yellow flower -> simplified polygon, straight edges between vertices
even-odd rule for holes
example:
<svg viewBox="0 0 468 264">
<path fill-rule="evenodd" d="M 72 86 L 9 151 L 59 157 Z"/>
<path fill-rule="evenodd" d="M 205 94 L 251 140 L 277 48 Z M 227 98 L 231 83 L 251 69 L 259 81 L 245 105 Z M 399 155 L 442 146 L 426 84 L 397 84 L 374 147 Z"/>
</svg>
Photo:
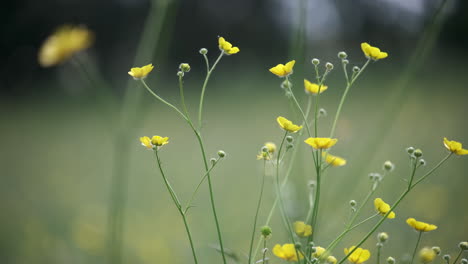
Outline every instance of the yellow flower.
<svg viewBox="0 0 468 264">
<path fill-rule="evenodd" d="M 153 147 L 152 142 L 151 144 L 151 139 L 149 137 L 145 136 L 144 137 L 140 137 L 140 141 L 142 145 L 149 149 L 152 149 Z"/>
<path fill-rule="evenodd" d="M 468 154 L 468 150 L 462 148 L 462 144 L 460 142 L 454 141 L 450 141 L 446 138 L 444 136 L 444 145 L 446 148 L 448 150 L 457 155 L 466 155 Z"/>
<path fill-rule="evenodd" d="M 297 262 L 298 260 L 298 258 L 294 244 L 285 244 L 282 246 L 278 244 L 276 244 L 272 250 L 275 256 L 276 255 L 278 257 L 287 261 L 293 261 Z M 299 253 L 299 259 L 302 259 L 303 257 L 301 253 Z"/>
<path fill-rule="evenodd" d="M 277 121 L 280 127 L 286 131 L 293 133 L 297 132 L 298 131 L 303 127 L 301 126 L 299 126 L 292 123 L 293 122 L 281 116 L 279 116 L 278 118 L 277 116 Z"/>
<path fill-rule="evenodd" d="M 277 150 L 275 149 L 277 148 L 275 143 L 271 142 L 267 142 L 266 141 L 265 146 L 268 150 L 269 153 L 273 153 Z"/>
<path fill-rule="evenodd" d="M 361 248 L 357 248 L 348 258 L 349 261 L 353 263 L 358 264 L 362 263 L 368 260 L 369 259 L 371 254 L 370 254 L 369 250 L 366 250 Z M 355 246 L 350 247 L 352 248 L 346 249 L 345 247 L 344 251 L 345 255 L 349 255 L 347 254 L 352 251 L 355 247 Z"/>
<path fill-rule="evenodd" d="M 435 259 L 436 255 L 436 254 L 433 249 L 426 247 L 425 247 L 419 251 L 419 258 L 422 263 L 426 264 L 431 262 Z"/>
<path fill-rule="evenodd" d="M 222 37 L 219 37 L 218 39 L 219 47 L 222 52 L 224 52 L 224 54 L 229 55 L 235 54 L 239 52 L 241 50 L 237 47 L 233 47 L 231 43 L 227 41 Z"/>
<path fill-rule="evenodd" d="M 340 157 L 332 155 L 328 153 L 323 152 L 322 155 L 325 159 L 325 162 L 333 166 L 337 167 L 346 165 L 347 161 L 344 159 Z"/>
<path fill-rule="evenodd" d="M 305 92 L 308 93 L 314 94 L 314 95 L 319 93 L 319 89 L 320 90 L 320 94 L 321 93 L 328 89 L 328 86 L 324 85 L 319 86 L 318 84 L 312 83 L 309 81 L 305 79 L 304 80 L 304 84 Z"/>
<path fill-rule="evenodd" d="M 325 248 L 318 246 L 316 246 L 315 249 L 315 254 L 314 252 L 313 257 L 318 258 L 320 258 L 325 251 L 326 251 Z"/>
<path fill-rule="evenodd" d="M 169 139 L 168 137 L 154 136 L 153 136 L 151 140 L 151 143 L 155 146 L 162 146 L 169 143 Z"/>
<path fill-rule="evenodd" d="M 391 209 L 390 205 L 386 203 L 380 198 L 376 198 L 374 201 L 375 210 L 377 210 L 383 217 Z M 395 218 L 395 214 L 394 212 L 390 212 L 387 217 L 387 218 L 391 219 Z"/>
<path fill-rule="evenodd" d="M 312 233 L 312 228 L 311 226 L 306 224 L 302 221 L 297 221 L 292 225 L 294 225 L 294 229 L 296 234 L 301 237 L 307 237 L 311 235 Z"/>
<path fill-rule="evenodd" d="M 335 264 L 337 263 L 337 259 L 333 256 L 329 256 L 329 258 L 328 256 L 326 262 L 330 264 Z"/>
<path fill-rule="evenodd" d="M 152 71 L 154 67 L 152 64 L 149 64 L 142 67 L 135 67 L 131 68 L 129 72 L 127 73 L 131 76 L 136 80 L 143 79 Z"/>
<path fill-rule="evenodd" d="M 311 137 L 303 141 L 307 144 L 311 146 L 315 149 L 328 149 L 335 145 L 337 141 L 337 139 L 327 138 L 315 138 Z"/>
<path fill-rule="evenodd" d="M 406 222 L 407 222 L 408 225 L 412 227 L 416 230 L 418 231 L 425 232 L 431 231 L 437 229 L 437 226 L 423 222 L 417 221 L 416 219 L 412 218 L 408 218 Z"/>
<path fill-rule="evenodd" d="M 380 49 L 376 47 L 374 47 L 365 42 L 363 43 L 361 43 L 361 48 L 365 56 L 369 59 L 377 60 L 386 58 L 387 56 L 388 58 L 388 54 L 385 52 L 380 51 Z"/>
<path fill-rule="evenodd" d="M 270 72 L 278 76 L 279 77 L 285 77 L 291 74 L 292 74 L 294 65 L 295 64 L 295 60 L 293 60 L 286 63 L 286 65 L 280 64 L 279 64 L 276 66 L 269 69 Z"/>
<path fill-rule="evenodd" d="M 83 26 L 76 26 L 66 25 L 61 27 L 46 39 L 39 51 L 38 58 L 40 66 L 47 67 L 53 66 L 63 62 L 70 58 L 71 56 L 80 51 L 88 48 L 92 43 L 94 38 L 93 33 Z"/>
</svg>

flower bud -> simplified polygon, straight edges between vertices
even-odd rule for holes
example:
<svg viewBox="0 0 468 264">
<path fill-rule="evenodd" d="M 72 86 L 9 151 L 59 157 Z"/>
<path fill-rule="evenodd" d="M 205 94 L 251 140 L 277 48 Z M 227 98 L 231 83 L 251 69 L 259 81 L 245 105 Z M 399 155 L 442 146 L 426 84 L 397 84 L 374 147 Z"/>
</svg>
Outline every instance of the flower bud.
<svg viewBox="0 0 468 264">
<path fill-rule="evenodd" d="M 308 187 L 312 189 L 315 188 L 316 184 L 316 182 L 312 180 L 311 179 L 308 183 Z"/>
<path fill-rule="evenodd" d="M 210 161 L 213 166 L 216 162 L 216 159 L 215 158 L 211 158 Z"/>
<path fill-rule="evenodd" d="M 293 137 L 288 135 L 286 138 L 286 141 L 290 143 L 292 143 L 294 139 Z"/>
<path fill-rule="evenodd" d="M 464 250 L 468 250 L 468 242 L 466 241 L 462 241 L 464 242 L 460 242 L 458 246 L 459 246 L 460 249 L 466 251 Z"/>
<path fill-rule="evenodd" d="M 223 151 L 221 150 L 220 149 L 217 153 L 220 158 L 224 158 L 226 155 L 227 154 Z"/>
<path fill-rule="evenodd" d="M 431 249 L 426 247 L 422 249 L 421 249 L 419 253 L 419 258 L 422 263 L 426 264 L 432 262 L 436 256 L 436 253 Z"/>
<path fill-rule="evenodd" d="M 266 239 L 270 237 L 272 233 L 272 229 L 268 226 L 263 226 L 260 231 L 261 231 L 262 236 Z"/>
<path fill-rule="evenodd" d="M 268 250 L 268 248 L 263 248 L 262 250 L 262 254 L 266 254 L 266 253 Z"/>
<path fill-rule="evenodd" d="M 419 161 L 419 165 L 421 166 L 425 166 L 426 165 L 426 161 L 424 159 L 420 159 Z"/>
<path fill-rule="evenodd" d="M 338 54 L 338 58 L 342 59 L 346 59 L 347 57 L 347 56 L 346 52 L 342 51 L 341 50 Z"/>
<path fill-rule="evenodd" d="M 382 243 L 386 242 L 387 241 L 389 237 L 387 233 L 386 232 L 382 232 L 380 233 L 379 233 L 377 237 L 378 237 L 378 240 Z"/>
<path fill-rule="evenodd" d="M 177 74 L 178 77 L 183 77 L 184 76 L 184 72 L 180 71 L 178 71 Z"/>
<path fill-rule="evenodd" d="M 327 116 L 327 113 L 325 109 L 324 108 L 320 108 L 319 111 L 319 116 Z"/>
<path fill-rule="evenodd" d="M 383 167 L 384 170 L 387 171 L 393 171 L 394 167 L 395 167 L 393 163 L 390 161 L 385 161 Z"/>
<path fill-rule="evenodd" d="M 462 258 L 461 260 L 461 264 L 468 264 L 468 260 L 466 258 Z"/>
<path fill-rule="evenodd" d="M 311 252 L 312 254 L 316 252 L 317 250 L 318 249 L 314 246 L 312 247 L 311 248 Z"/>
<path fill-rule="evenodd" d="M 358 66 L 354 66 L 352 69 L 354 73 L 358 73 L 360 70 L 360 68 Z"/>
<path fill-rule="evenodd" d="M 440 255 L 441 251 L 440 247 L 435 246 L 433 247 L 432 248 L 432 249 L 436 255 Z"/>
<path fill-rule="evenodd" d="M 263 153 L 268 153 L 268 148 L 265 146 L 263 146 L 261 150 Z"/>
<path fill-rule="evenodd" d="M 314 242 L 311 241 L 309 244 L 309 247 L 313 248 L 315 246 Z"/>
<path fill-rule="evenodd" d="M 287 144 L 286 149 L 288 150 L 294 148 L 294 145 L 292 144 Z"/>
<path fill-rule="evenodd" d="M 417 149 L 415 151 L 414 149 L 413 155 L 417 158 L 422 157 L 423 154 L 422 151 L 423 150 Z"/>
<path fill-rule="evenodd" d="M 448 264 L 449 262 L 451 257 L 449 257 L 451 256 L 447 254 L 443 256 L 443 258 Z"/>
<path fill-rule="evenodd" d="M 283 89 L 287 89 L 285 90 L 292 88 L 292 84 L 289 80 L 285 79 L 281 84 L 281 88 Z"/>
<path fill-rule="evenodd" d="M 378 242 L 377 244 L 376 242 L 376 247 L 378 248 L 382 248 L 383 247 L 383 243 Z"/>
<path fill-rule="evenodd" d="M 343 58 L 342 63 L 345 65 L 349 64 L 349 60 L 345 59 L 344 60 Z"/>
<path fill-rule="evenodd" d="M 350 206 L 354 207 L 355 205 L 356 207 L 357 203 L 355 200 L 350 200 L 349 205 L 350 203 Z"/>
<path fill-rule="evenodd" d="M 387 259 L 387 263 L 390 264 L 394 264 L 395 263 L 395 259 L 392 257 L 388 257 Z"/>
<path fill-rule="evenodd" d="M 209 51 L 205 48 L 203 48 L 199 50 L 199 53 L 203 55 L 206 55 L 208 52 Z"/>
<path fill-rule="evenodd" d="M 409 154 L 413 154 L 414 150 L 415 151 L 414 147 L 408 147 L 406 150 L 407 153 Z"/>
<path fill-rule="evenodd" d="M 302 246 L 300 242 L 296 242 L 294 246 L 295 246 L 295 248 L 299 250 L 300 248 L 301 250 Z"/>
<path fill-rule="evenodd" d="M 317 64 L 318 66 L 320 62 L 319 59 L 315 58 L 313 59 L 311 60 L 313 61 L 311 61 L 313 65 L 317 66 Z"/>
<path fill-rule="evenodd" d="M 179 65 L 179 69 L 184 72 L 189 72 L 191 69 L 190 65 L 187 63 L 182 63 Z"/>
<path fill-rule="evenodd" d="M 325 64 L 326 69 L 329 71 L 331 71 L 334 67 L 334 65 L 332 63 L 328 62 Z"/>
</svg>

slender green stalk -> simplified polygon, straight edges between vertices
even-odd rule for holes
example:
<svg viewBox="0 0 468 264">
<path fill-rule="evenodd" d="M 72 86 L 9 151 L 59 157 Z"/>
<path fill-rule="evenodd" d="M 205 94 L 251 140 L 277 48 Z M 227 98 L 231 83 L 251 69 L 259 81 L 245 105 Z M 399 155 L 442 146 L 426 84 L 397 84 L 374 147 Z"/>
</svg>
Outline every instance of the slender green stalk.
<svg viewBox="0 0 468 264">
<path fill-rule="evenodd" d="M 329 138 L 330 137 L 331 139 L 334 135 L 337 123 L 337 119 L 338 120 L 345 100 L 350 88 L 351 88 L 354 83 L 365 69 L 368 65 L 370 63 L 371 59 L 368 59 L 361 69 L 360 70 L 352 79 L 347 85 L 343 94 L 340 100 L 340 102 L 338 106 L 332 126 L 330 134 Z"/>
<path fill-rule="evenodd" d="M 184 93 L 183 84 L 183 75 L 180 75 L 179 78 L 179 87 L 181 100 L 182 108 L 187 119 L 191 119 L 189 117 L 189 114 L 186 106 Z"/>
<path fill-rule="evenodd" d="M 444 158 L 435 166 L 412 185 L 407 185 L 409 186 L 401 195 L 397 200 L 391 207 L 389 211 L 385 214 L 379 222 L 375 224 L 373 228 L 367 233 L 355 247 L 355 248 L 348 253 L 345 257 L 341 259 L 338 263 L 339 264 L 343 263 L 351 254 L 369 238 L 380 226 L 387 218 L 387 217 L 400 203 L 413 188 L 418 184 L 425 179 L 430 175 L 446 161 L 453 153 L 451 152 Z M 413 175 L 412 174 L 411 178 L 415 176 Z"/>
<path fill-rule="evenodd" d="M 248 259 L 248 263 L 251 264 L 252 257 L 252 253 L 255 235 L 256 233 L 256 228 L 259 210 L 260 210 L 262 199 L 264 188 L 265 179 L 266 175 L 266 160 L 264 160 L 264 166 L 263 170 L 264 170 L 261 182 L 260 192 L 258 202 L 254 219 L 253 228 L 250 245 Z"/>
<path fill-rule="evenodd" d="M 380 264 L 381 250 L 381 246 L 377 246 L 377 264 Z"/>
<path fill-rule="evenodd" d="M 177 112 L 185 121 L 189 122 L 188 118 L 175 106 L 165 100 L 158 95 L 149 88 L 149 87 L 144 80 L 145 79 L 140 79 L 141 82 L 148 92 L 163 103 L 165 104 Z"/>
<path fill-rule="evenodd" d="M 206 88 L 212 72 L 213 72 L 216 67 L 218 63 L 221 59 L 223 57 L 224 53 L 225 52 L 221 51 L 220 55 L 210 69 L 209 66 L 208 59 L 207 61 L 206 55 L 204 55 L 207 66 L 207 74 L 202 87 L 202 90 L 200 98 L 199 109 L 198 117 L 199 125 L 200 129 L 202 126 L 202 120 L 203 108 L 204 96 Z"/>
<path fill-rule="evenodd" d="M 155 149 L 154 151 L 159 169 L 163 179 L 166 187 L 183 220 L 186 231 L 188 237 L 194 260 L 194 264 L 198 264 L 198 262 L 194 245 L 192 237 L 189 226 L 187 221 L 186 216 L 182 208 L 180 201 L 177 196 L 175 192 L 164 173 L 158 153 L 158 149 Z"/>
<path fill-rule="evenodd" d="M 421 238 L 423 232 L 421 231 L 419 231 L 418 238 L 414 249 L 410 263 L 411 264 L 413 263 L 415 256 L 417 252 L 417 251 Z"/>
<path fill-rule="evenodd" d="M 265 262 L 266 256 L 267 249 L 266 251 L 267 245 L 267 239 L 265 238 L 262 240 L 264 241 L 264 245 L 262 259 L 262 264 L 266 263 Z M 251 264 L 250 261 L 249 264 Z"/>
<path fill-rule="evenodd" d="M 458 263 L 457 262 L 461 256 L 464 250 L 462 248 L 459 253 L 455 259 L 453 263 L 454 264 Z"/>
<path fill-rule="evenodd" d="M 300 112 L 303 118 L 303 121 L 305 125 L 308 134 L 310 138 L 310 135 L 311 137 L 310 126 L 308 122 L 306 114 L 305 114 L 295 96 L 291 88 L 291 85 L 288 85 L 288 90 L 290 95 L 293 100 L 294 103 Z M 289 79 L 290 78 L 286 77 L 286 82 L 289 83 Z"/>
</svg>

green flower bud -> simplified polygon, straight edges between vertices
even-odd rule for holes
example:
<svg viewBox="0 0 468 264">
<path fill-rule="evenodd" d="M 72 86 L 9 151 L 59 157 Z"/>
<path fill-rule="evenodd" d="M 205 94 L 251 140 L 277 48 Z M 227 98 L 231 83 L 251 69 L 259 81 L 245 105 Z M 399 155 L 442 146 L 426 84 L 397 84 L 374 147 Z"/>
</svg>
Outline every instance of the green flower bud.
<svg viewBox="0 0 468 264">
<path fill-rule="evenodd" d="M 437 255 L 440 255 L 441 251 L 440 247 L 435 246 L 433 247 L 432 248 L 433 252 Z"/>
<path fill-rule="evenodd" d="M 343 58 L 342 63 L 345 65 L 349 64 L 349 60 L 345 59 L 344 60 Z"/>
<path fill-rule="evenodd" d="M 423 154 L 422 151 L 423 150 L 417 149 L 415 151 L 414 149 L 413 155 L 417 158 L 422 157 Z"/>
<path fill-rule="evenodd" d="M 268 148 L 265 146 L 263 146 L 261 150 L 263 153 L 268 153 Z"/>
<path fill-rule="evenodd" d="M 270 237 L 272 233 L 272 229 L 268 226 L 263 226 L 260 231 L 261 231 L 262 236 L 266 239 Z"/>
<path fill-rule="evenodd" d="M 443 258 L 448 264 L 451 258 L 451 256 L 447 254 L 443 256 Z"/>
<path fill-rule="evenodd" d="M 284 89 L 288 89 L 292 88 L 292 84 L 289 80 L 285 79 L 281 84 L 281 88 Z"/>
<path fill-rule="evenodd" d="M 466 258 L 462 258 L 461 260 L 461 264 L 468 264 L 468 260 Z"/>
<path fill-rule="evenodd" d="M 358 73 L 360 70 L 360 68 L 358 66 L 354 66 L 352 69 L 354 73 Z"/>
<path fill-rule="evenodd" d="M 350 203 L 350 206 L 354 207 L 355 205 L 356 207 L 357 203 L 355 200 L 350 200 L 349 205 Z"/>
<path fill-rule="evenodd" d="M 296 242 L 294 246 L 295 246 L 295 248 L 299 250 L 300 248 L 301 250 L 302 246 L 300 242 Z"/>
<path fill-rule="evenodd" d="M 379 233 L 377 237 L 378 237 L 378 240 L 382 243 L 386 242 L 387 241 L 389 237 L 387 233 L 386 232 L 382 232 L 380 233 Z"/>
<path fill-rule="evenodd" d="M 182 63 L 179 65 L 179 69 L 184 72 L 189 72 L 191 69 L 190 65 L 187 63 Z"/>
<path fill-rule="evenodd" d="M 177 74 L 178 77 L 183 77 L 184 75 L 185 74 L 181 71 L 178 71 Z"/>
<path fill-rule="evenodd" d="M 316 252 L 317 250 L 317 248 L 313 246 L 312 248 L 311 246 L 311 252 L 312 254 Z"/>
<path fill-rule="evenodd" d="M 312 248 L 315 246 L 314 242 L 311 241 L 309 244 L 309 247 Z"/>
<path fill-rule="evenodd" d="M 341 50 L 338 54 L 338 58 L 342 59 L 346 59 L 347 57 L 347 56 L 346 52 L 342 51 Z"/>
<path fill-rule="evenodd" d="M 317 64 L 318 66 L 320 62 L 319 59 L 315 58 L 313 59 L 311 60 L 313 61 L 311 61 L 313 65 L 317 66 Z"/>
<path fill-rule="evenodd" d="M 320 108 L 319 111 L 319 116 L 327 116 L 327 113 L 325 109 L 324 108 Z"/>
<path fill-rule="evenodd" d="M 387 171 L 393 171 L 393 170 L 395 166 L 391 161 L 385 161 L 383 167 L 384 170 Z"/>
<path fill-rule="evenodd" d="M 216 162 L 216 159 L 215 158 L 211 158 L 210 161 L 213 166 Z"/>
<path fill-rule="evenodd" d="M 294 139 L 293 137 L 288 135 L 286 138 L 286 141 L 290 143 L 292 143 Z"/>
<path fill-rule="evenodd" d="M 407 153 L 409 154 L 413 154 L 414 150 L 415 151 L 414 147 L 408 147 L 406 150 Z"/>
<path fill-rule="evenodd" d="M 224 158 L 226 155 L 226 153 L 224 151 L 220 150 L 219 149 L 218 153 L 217 153 L 220 158 Z"/>
<path fill-rule="evenodd" d="M 209 51 L 205 48 L 203 48 L 199 50 L 199 53 L 203 55 L 206 55 L 208 52 Z"/>
<path fill-rule="evenodd" d="M 383 243 L 378 242 L 376 245 L 377 248 L 382 248 L 383 247 Z"/>
<path fill-rule="evenodd" d="M 424 159 L 420 159 L 419 162 L 420 166 L 425 166 L 426 165 L 426 161 Z"/>
<path fill-rule="evenodd" d="M 395 263 L 395 259 L 392 257 L 388 257 L 387 259 L 387 263 L 390 264 L 394 264 Z"/>
<path fill-rule="evenodd" d="M 466 241 L 462 241 L 464 242 L 460 242 L 458 246 L 459 246 L 460 249 L 466 251 L 464 250 L 468 250 L 468 242 Z"/>
<path fill-rule="evenodd" d="M 325 64 L 326 69 L 329 71 L 331 71 L 334 67 L 334 65 L 332 63 L 328 62 Z"/>
</svg>

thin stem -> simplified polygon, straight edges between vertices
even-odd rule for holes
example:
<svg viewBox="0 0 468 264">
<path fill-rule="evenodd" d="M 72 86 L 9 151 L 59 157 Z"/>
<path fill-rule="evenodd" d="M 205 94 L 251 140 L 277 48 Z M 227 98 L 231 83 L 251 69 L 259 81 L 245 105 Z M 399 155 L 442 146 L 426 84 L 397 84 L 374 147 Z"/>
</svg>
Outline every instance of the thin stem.
<svg viewBox="0 0 468 264">
<path fill-rule="evenodd" d="M 163 103 L 165 104 L 176 111 L 182 118 L 188 122 L 189 121 L 187 117 L 176 107 L 162 98 L 149 88 L 149 87 L 143 79 L 140 79 L 141 82 L 148 92 Z"/>
<path fill-rule="evenodd" d="M 304 123 L 309 137 L 311 136 L 310 127 L 306 116 L 299 103 L 294 95 L 293 91 L 292 90 L 290 85 L 289 84 L 288 88 L 290 95 L 293 100 L 293 101 L 300 112 L 303 118 Z M 289 79 L 290 78 L 286 77 L 286 82 L 289 83 Z"/>
<path fill-rule="evenodd" d="M 381 246 L 377 246 L 377 264 L 380 264 L 381 250 Z"/>
<path fill-rule="evenodd" d="M 264 172 L 262 178 L 261 184 L 259 197 L 255 215 L 254 219 L 253 228 L 251 239 L 249 252 L 248 259 L 248 263 L 251 264 L 252 256 L 253 245 L 256 231 L 256 227 L 257 223 L 258 215 L 260 208 L 261 205 L 264 188 L 265 179 L 266 175 L 266 160 L 264 160 Z"/>
<path fill-rule="evenodd" d="M 372 196 L 376 189 L 372 188 L 371 189 L 371 190 L 367 195 L 364 200 L 361 204 L 359 208 L 356 211 L 347 226 L 347 228 L 348 228 L 353 225 L 362 208 L 366 205 L 370 198 Z"/>
<path fill-rule="evenodd" d="M 224 53 L 222 50 L 219 56 L 211 68 L 210 70 L 209 65 L 206 55 L 204 55 L 206 61 L 207 69 L 207 74 L 203 84 L 202 89 L 199 106 L 199 112 L 198 116 L 199 126 L 201 129 L 202 125 L 202 118 L 203 108 L 204 96 L 207 85 L 212 72 L 216 67 L 218 63 L 221 59 L 224 54 Z"/>
<path fill-rule="evenodd" d="M 334 135 L 337 123 L 337 121 L 339 118 L 341 111 L 343 105 L 350 88 L 360 75 L 365 69 L 369 63 L 370 63 L 371 59 L 368 59 L 367 61 L 361 69 L 347 85 L 344 92 L 342 96 L 334 119 L 329 137 L 332 138 Z"/>
<path fill-rule="evenodd" d="M 421 231 L 419 231 L 418 238 L 413 252 L 411 262 L 410 260 L 410 264 L 414 263 L 413 262 L 418 248 L 421 238 L 423 232 Z"/>
<path fill-rule="evenodd" d="M 349 79 L 347 69 L 347 64 L 343 62 L 345 61 L 343 59 L 342 61 L 342 65 L 346 80 L 347 84 L 349 84 Z M 354 76 L 353 74 L 353 76 L 352 79 Z"/>
<path fill-rule="evenodd" d="M 186 106 L 184 93 L 183 84 L 183 75 L 179 76 L 179 86 L 181 101 L 182 106 L 184 113 L 188 120 L 189 119 L 190 119 L 188 111 Z"/>
<path fill-rule="evenodd" d="M 266 238 L 262 239 L 264 240 L 264 246 L 262 260 L 262 264 L 266 263 L 265 262 L 266 256 L 267 240 Z M 248 263 L 250 264 L 250 262 Z"/>
<path fill-rule="evenodd" d="M 464 250 L 462 248 L 459 253 L 455 259 L 453 263 L 454 264 L 458 263 L 457 262 L 461 256 Z"/>
</svg>

